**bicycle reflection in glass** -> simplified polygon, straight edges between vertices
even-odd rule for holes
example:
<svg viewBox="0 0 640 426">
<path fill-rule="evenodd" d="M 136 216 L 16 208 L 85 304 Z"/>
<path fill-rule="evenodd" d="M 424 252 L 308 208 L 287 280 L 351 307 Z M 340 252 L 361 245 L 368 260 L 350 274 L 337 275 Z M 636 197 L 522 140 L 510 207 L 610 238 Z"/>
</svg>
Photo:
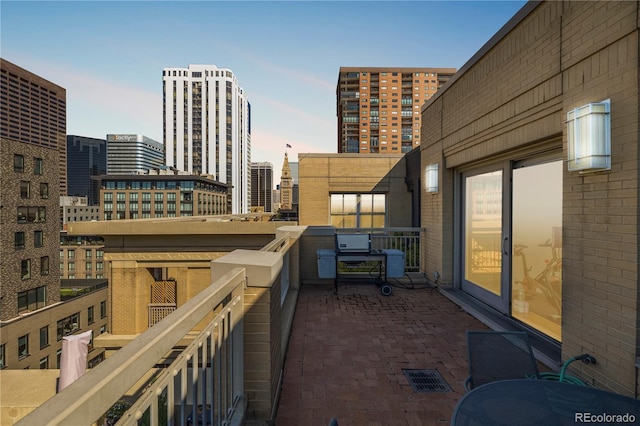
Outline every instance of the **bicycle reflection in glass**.
<svg viewBox="0 0 640 426">
<path fill-rule="evenodd" d="M 532 267 L 528 265 L 525 250 L 528 246 L 520 244 L 515 244 L 513 248 L 513 255 L 522 258 L 523 277 L 521 281 L 516 280 L 514 288 L 515 294 L 514 309 L 526 312 L 528 311 L 528 300 L 535 298 L 536 295 L 542 294 L 554 312 L 549 312 L 549 317 L 556 322 L 560 320 L 562 305 L 561 297 L 562 295 L 562 260 L 560 254 L 560 248 L 552 245 L 551 238 L 544 243 L 539 245 L 539 247 L 549 247 L 551 251 L 551 259 L 545 259 L 545 268 L 534 277 L 530 273 Z"/>
</svg>

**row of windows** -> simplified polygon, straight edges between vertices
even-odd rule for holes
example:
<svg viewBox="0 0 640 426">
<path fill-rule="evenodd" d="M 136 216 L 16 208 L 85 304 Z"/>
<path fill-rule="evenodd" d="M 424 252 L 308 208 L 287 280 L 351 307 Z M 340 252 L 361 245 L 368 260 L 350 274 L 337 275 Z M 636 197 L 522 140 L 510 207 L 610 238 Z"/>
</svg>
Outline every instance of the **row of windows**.
<svg viewBox="0 0 640 426">
<path fill-rule="evenodd" d="M 90 273 L 87 273 L 82 275 L 78 278 L 83 279 L 103 279 L 105 275 L 101 274 L 96 274 L 95 277 Z M 75 273 L 70 273 L 65 277 L 68 279 L 76 279 L 76 277 Z M 64 279 L 64 274 L 61 274 L 59 278 Z"/>
<path fill-rule="evenodd" d="M 206 191 L 210 191 L 219 192 L 225 189 L 220 187 L 220 186 L 205 182 L 188 180 L 182 181 L 131 181 L 127 180 L 123 181 L 103 181 L 104 190 L 150 190 L 154 189 L 159 190 L 173 190 L 177 189 L 190 191 L 198 189 Z"/>
<path fill-rule="evenodd" d="M 32 197 L 31 182 L 29 181 L 20 181 L 20 195 L 22 199 L 29 199 Z M 39 186 L 40 199 L 49 199 L 49 187 L 48 183 L 40 183 Z"/>
<path fill-rule="evenodd" d="M 129 194 L 129 201 L 137 202 L 141 198 L 143 202 L 144 201 L 151 201 L 151 193 L 141 193 L 141 197 L 139 195 L 139 193 L 133 192 Z M 113 193 L 109 192 L 103 192 L 103 199 L 105 202 L 109 202 L 113 201 Z M 126 201 L 126 193 L 116 193 L 116 201 Z M 164 201 L 164 193 L 154 193 L 154 199 L 157 201 Z M 177 201 L 176 193 L 167 193 L 167 201 Z M 187 194 L 192 194 L 190 193 L 184 193 Z M 190 198 L 190 195 L 187 197 Z"/>
<path fill-rule="evenodd" d="M 80 330 L 80 311 L 67 317 L 57 321 L 56 328 L 56 337 L 57 341 L 61 341 L 64 336 L 70 335 Z M 22 336 L 18 337 L 17 354 L 19 360 L 27 357 L 30 353 L 30 344 L 29 339 L 30 335 L 27 334 Z M 39 334 L 39 347 L 41 351 L 50 345 L 49 338 L 49 326 L 40 327 Z M 0 345 L 0 369 L 6 368 L 6 344 Z M 87 321 L 90 325 L 95 322 L 94 311 L 94 305 L 87 308 Z M 103 320 L 107 316 L 106 300 L 100 303 L 100 315 Z M 48 369 L 48 357 L 41 359 L 39 364 L 41 369 Z M 100 330 L 101 334 L 106 332 L 106 326 L 102 326 Z M 58 369 L 61 350 L 58 350 Z"/>
<path fill-rule="evenodd" d="M 33 231 L 33 244 L 34 248 L 39 248 L 44 246 L 44 232 L 41 230 Z M 24 249 L 26 244 L 25 232 L 20 231 L 15 233 L 15 238 L 14 236 L 15 244 L 15 249 Z"/>
<path fill-rule="evenodd" d="M 424 86 L 424 90 L 426 91 L 430 90 L 435 91 L 437 87 L 433 86 Z M 367 90 L 370 88 L 367 86 L 362 86 L 361 85 L 360 90 Z M 388 86 L 382 86 L 381 85 L 380 90 L 388 90 Z M 391 86 L 391 90 L 399 90 L 398 86 Z M 419 92 L 420 88 L 421 87 L 417 86 L 416 86 L 412 88 L 415 90 Z M 386 96 L 387 94 L 382 92 L 381 96 Z M 398 95 L 398 93 L 393 93 L 394 97 Z M 363 93 L 362 95 L 364 96 L 367 94 Z M 386 82 L 384 79 L 382 82 Z M 426 84 L 429 81 L 425 81 Z M 418 82 L 417 80 L 416 83 Z"/>
<path fill-rule="evenodd" d="M 163 70 L 163 76 L 174 76 L 189 77 L 189 71 L 185 70 Z M 233 74 L 229 71 L 213 71 L 205 70 L 205 76 L 207 77 L 211 76 L 220 77 L 225 77 L 232 78 Z M 202 78 L 202 72 L 191 71 L 191 77 L 196 78 Z"/>
<path fill-rule="evenodd" d="M 21 259 L 20 262 L 21 280 L 29 280 L 32 276 L 32 259 Z M 39 261 L 40 267 L 40 275 L 43 276 L 49 275 L 49 256 L 42 256 Z"/>
<path fill-rule="evenodd" d="M 101 271 L 105 268 L 103 262 L 97 262 L 96 261 L 95 266 L 96 271 Z M 89 272 L 93 270 L 93 263 L 91 262 L 85 262 L 85 271 Z M 68 262 L 67 267 L 68 271 L 75 271 L 76 269 L 76 264 L 72 262 Z M 61 262 L 60 267 L 61 272 L 64 268 L 63 264 Z"/>
<path fill-rule="evenodd" d="M 437 73 L 430 72 L 432 73 L 426 72 L 424 74 L 425 77 L 430 77 L 428 76 L 435 77 Z M 358 77 L 358 73 L 347 73 L 347 77 Z M 380 72 L 379 75 L 382 76 L 386 76 L 390 73 L 386 72 Z M 417 77 L 418 77 L 422 75 L 422 73 L 418 72 L 414 72 L 416 73 L 411 73 Z M 390 74 L 393 76 L 398 76 L 399 72 L 391 72 Z M 362 72 L 362 76 L 366 76 L 370 73 L 366 72 Z M 404 78 L 404 76 L 410 76 L 411 74 L 406 73 L 402 73 Z M 376 73 L 372 73 L 372 75 L 376 75 Z"/>
<path fill-rule="evenodd" d="M 23 155 L 19 154 L 14 154 L 14 172 L 25 172 L 25 160 Z M 44 166 L 42 158 L 34 158 L 34 175 L 42 175 Z"/>
<path fill-rule="evenodd" d="M 68 259 L 75 259 L 76 257 L 76 249 L 68 249 L 67 252 Z M 81 250 L 84 251 L 84 258 L 87 259 L 91 259 L 92 257 L 92 251 L 89 249 L 85 250 Z M 101 259 L 104 257 L 104 251 L 97 248 L 96 253 L 96 258 Z M 61 249 L 60 253 L 60 257 L 62 260 L 64 252 Z"/>
<path fill-rule="evenodd" d="M 18 206 L 17 209 L 17 223 L 36 223 L 40 222 L 44 223 L 46 220 L 46 207 L 42 206 Z"/>
</svg>

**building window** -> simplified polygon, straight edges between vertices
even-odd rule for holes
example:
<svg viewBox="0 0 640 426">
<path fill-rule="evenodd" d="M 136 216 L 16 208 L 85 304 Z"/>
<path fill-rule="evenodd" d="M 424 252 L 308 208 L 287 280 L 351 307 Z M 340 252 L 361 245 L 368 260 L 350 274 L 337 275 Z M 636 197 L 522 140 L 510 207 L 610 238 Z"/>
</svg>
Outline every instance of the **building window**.
<svg viewBox="0 0 640 426">
<path fill-rule="evenodd" d="M 97 250 L 96 251 L 96 258 L 102 259 L 104 255 L 104 251 L 99 249 Z"/>
<path fill-rule="evenodd" d="M 49 327 L 47 326 L 43 326 L 45 327 L 40 328 L 40 348 L 41 350 L 48 346 L 49 346 Z"/>
<path fill-rule="evenodd" d="M 86 262 L 85 267 L 85 271 L 92 271 L 92 263 L 90 262 Z"/>
<path fill-rule="evenodd" d="M 25 233 L 21 231 L 22 232 L 16 232 L 15 235 L 15 248 L 18 249 L 23 249 L 25 246 Z"/>
<path fill-rule="evenodd" d="M 56 368 L 59 369 L 60 369 L 61 362 L 61 356 L 62 350 L 60 349 L 59 348 L 56 352 Z"/>
<path fill-rule="evenodd" d="M 34 246 L 35 248 L 39 248 L 44 246 L 43 241 L 43 231 L 39 230 L 35 230 L 37 231 L 34 231 Z"/>
<path fill-rule="evenodd" d="M 49 275 L 49 258 L 48 256 L 44 256 L 40 258 L 40 274 L 43 275 Z"/>
<path fill-rule="evenodd" d="M 29 223 L 46 222 L 46 207 L 33 207 L 21 206 L 17 208 L 17 223 Z"/>
<path fill-rule="evenodd" d="M 68 271 L 75 271 L 75 263 L 68 263 Z"/>
<path fill-rule="evenodd" d="M 20 359 L 24 358 L 29 355 L 29 335 L 27 334 L 22 336 L 18 338 L 18 358 Z"/>
<path fill-rule="evenodd" d="M 107 316 L 106 301 L 101 301 L 100 304 L 100 312 L 101 318 L 105 318 Z"/>
<path fill-rule="evenodd" d="M 330 210 L 332 225 L 338 228 L 381 228 L 385 227 L 386 217 L 386 194 L 331 194 L 330 200 L 331 204 Z"/>
<path fill-rule="evenodd" d="M 43 159 L 41 158 L 34 158 L 34 174 L 37 175 L 42 175 L 43 173 Z"/>
<path fill-rule="evenodd" d="M 44 199 L 48 199 L 49 197 L 49 187 L 48 183 L 40 183 L 40 198 Z"/>
<path fill-rule="evenodd" d="M 24 170 L 24 156 L 19 154 L 15 154 L 14 157 L 14 171 L 17 172 L 23 172 Z"/>
<path fill-rule="evenodd" d="M 103 269 L 103 262 L 96 262 L 96 270 L 98 271 L 102 271 Z"/>
<path fill-rule="evenodd" d="M 23 280 L 25 280 L 31 278 L 31 260 L 29 259 L 22 259 L 21 262 L 21 276 Z"/>
<path fill-rule="evenodd" d="M 106 191 L 103 195 L 104 201 L 113 201 L 113 193 L 107 192 Z"/>
<path fill-rule="evenodd" d="M 100 328 L 100 334 L 102 334 L 106 332 L 106 325 L 102 325 Z"/>
<path fill-rule="evenodd" d="M 75 259 L 75 250 L 71 249 L 67 251 L 68 255 L 68 259 Z"/>
<path fill-rule="evenodd" d="M 41 359 L 39 365 L 40 365 L 40 369 L 48 369 L 48 356 Z"/>
<path fill-rule="evenodd" d="M 46 305 L 46 301 L 45 297 L 46 293 L 46 286 L 40 286 L 40 287 L 18 293 L 18 312 L 29 311 L 34 311 L 45 306 Z"/>
<path fill-rule="evenodd" d="M 88 314 L 88 324 L 90 324 L 94 323 L 94 306 L 89 306 L 88 309 L 87 316 Z"/>
<path fill-rule="evenodd" d="M 21 181 L 20 184 L 20 194 L 22 199 L 27 199 L 31 198 L 31 182 L 29 181 Z"/>
<path fill-rule="evenodd" d="M 1 344 L 3 345 L 0 345 L 0 369 L 1 369 L 5 368 L 6 364 L 5 363 L 5 350 L 6 352 L 5 344 Z"/>
<path fill-rule="evenodd" d="M 72 315 L 61 320 L 57 321 L 57 341 L 61 341 L 63 337 L 71 334 L 80 329 L 79 325 L 80 323 L 80 313 L 76 313 Z"/>
</svg>

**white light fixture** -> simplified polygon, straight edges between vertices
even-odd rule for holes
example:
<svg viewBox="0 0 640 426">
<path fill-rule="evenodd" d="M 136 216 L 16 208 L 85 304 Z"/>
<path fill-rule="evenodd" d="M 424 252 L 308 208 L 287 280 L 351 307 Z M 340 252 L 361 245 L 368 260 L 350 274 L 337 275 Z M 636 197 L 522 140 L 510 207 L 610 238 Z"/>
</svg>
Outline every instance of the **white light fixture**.
<svg viewBox="0 0 640 426">
<path fill-rule="evenodd" d="M 426 167 L 425 176 L 425 184 L 426 192 L 431 193 L 438 193 L 438 164 L 431 164 Z"/>
<path fill-rule="evenodd" d="M 568 170 L 584 172 L 607 170 L 611 169 L 611 137 L 610 114 L 610 102 L 608 100 L 598 103 L 591 103 L 567 112 L 568 166 Z"/>
</svg>

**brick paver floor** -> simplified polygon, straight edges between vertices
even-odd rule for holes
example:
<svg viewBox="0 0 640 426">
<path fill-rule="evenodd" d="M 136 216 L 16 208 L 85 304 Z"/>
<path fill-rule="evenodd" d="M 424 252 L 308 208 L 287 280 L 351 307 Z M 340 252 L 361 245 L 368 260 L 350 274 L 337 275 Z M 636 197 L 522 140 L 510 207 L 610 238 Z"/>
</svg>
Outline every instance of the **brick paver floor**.
<svg viewBox="0 0 640 426">
<path fill-rule="evenodd" d="M 417 289 L 395 288 L 391 297 L 382 296 L 375 285 L 367 284 L 340 285 L 338 297 L 333 294 L 333 285 L 306 285 L 301 288 L 286 357 L 282 387 L 275 426 L 327 426 L 332 418 L 337 419 L 339 426 L 406 425 L 448 425 L 455 405 L 464 392 L 463 384 L 468 368 L 465 330 L 487 328 L 434 289 L 425 288 Z M 414 393 L 402 369 L 437 369 L 451 388 L 451 392 Z"/>
</svg>

